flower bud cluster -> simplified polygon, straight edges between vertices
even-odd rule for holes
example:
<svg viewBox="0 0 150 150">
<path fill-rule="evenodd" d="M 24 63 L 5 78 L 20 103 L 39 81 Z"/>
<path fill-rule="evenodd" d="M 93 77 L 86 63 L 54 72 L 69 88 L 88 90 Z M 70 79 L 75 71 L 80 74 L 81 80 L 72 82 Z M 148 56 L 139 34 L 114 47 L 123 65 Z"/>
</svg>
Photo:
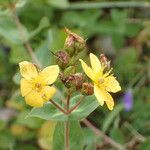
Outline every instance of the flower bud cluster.
<svg viewBox="0 0 150 150">
<path fill-rule="evenodd" d="M 69 29 L 65 28 L 65 32 L 66 32 L 68 36 L 67 37 L 64 44 L 64 48 L 63 49 L 58 51 L 54 54 L 56 57 L 56 61 L 59 66 L 61 69 L 61 71 L 59 75 L 60 79 L 65 86 L 66 87 L 71 89 L 74 91 L 80 91 L 82 94 L 87 95 L 92 95 L 93 93 L 93 85 L 85 81 L 83 74 L 76 71 L 77 70 L 76 65 L 78 58 L 79 53 L 85 50 L 86 50 L 86 43 L 84 39 L 76 34 L 70 31 Z"/>
</svg>

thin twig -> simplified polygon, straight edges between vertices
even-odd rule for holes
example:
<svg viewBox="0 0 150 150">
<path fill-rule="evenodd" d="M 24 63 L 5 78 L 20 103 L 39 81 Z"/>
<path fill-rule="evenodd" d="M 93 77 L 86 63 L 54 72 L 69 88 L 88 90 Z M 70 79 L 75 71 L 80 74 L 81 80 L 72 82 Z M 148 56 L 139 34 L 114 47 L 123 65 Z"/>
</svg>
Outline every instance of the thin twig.
<svg viewBox="0 0 150 150">
<path fill-rule="evenodd" d="M 76 109 L 81 103 L 84 99 L 84 95 L 80 100 L 81 101 L 78 101 L 76 105 L 71 108 L 68 112 L 69 113 L 70 113 Z"/>
<path fill-rule="evenodd" d="M 51 102 L 55 107 L 59 109 L 62 113 L 67 114 L 67 112 L 59 105 L 51 99 L 51 100 L 48 101 Z"/>
<path fill-rule="evenodd" d="M 86 119 L 85 118 L 82 122 L 87 126 L 90 128 L 92 129 L 90 130 L 94 130 L 93 131 L 96 135 L 100 136 L 106 141 L 114 147 L 119 150 L 126 150 L 126 148 L 122 145 L 116 142 L 112 139 L 106 135 L 101 131 L 98 129 L 90 122 Z"/>
<path fill-rule="evenodd" d="M 15 4 L 10 4 L 11 11 L 14 18 L 14 20 L 18 29 L 20 33 L 20 37 L 23 43 L 24 43 L 24 47 L 25 47 L 28 53 L 34 62 L 40 67 L 42 66 L 40 62 L 38 60 L 34 53 L 32 48 L 28 40 L 27 42 L 25 39 L 25 34 L 23 30 L 22 25 L 19 19 L 19 18 L 16 13 L 16 8 Z"/>
</svg>

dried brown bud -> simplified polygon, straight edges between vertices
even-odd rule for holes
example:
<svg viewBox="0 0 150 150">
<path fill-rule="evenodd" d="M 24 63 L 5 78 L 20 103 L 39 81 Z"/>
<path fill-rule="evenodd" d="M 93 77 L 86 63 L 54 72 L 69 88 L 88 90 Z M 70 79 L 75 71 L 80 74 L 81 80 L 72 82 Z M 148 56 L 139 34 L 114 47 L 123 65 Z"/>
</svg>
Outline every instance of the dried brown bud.
<svg viewBox="0 0 150 150">
<path fill-rule="evenodd" d="M 60 67 L 63 68 L 64 68 L 69 64 L 70 58 L 68 53 L 64 51 L 58 51 L 56 54 L 57 58 L 57 62 Z"/>
<path fill-rule="evenodd" d="M 77 90 L 81 89 L 83 81 L 83 77 L 81 73 L 72 74 L 72 75 L 65 77 L 65 76 L 62 72 L 60 75 L 60 78 L 66 87 L 70 88 L 71 87 L 75 87 L 76 91 Z"/>
<path fill-rule="evenodd" d="M 70 36 L 70 41 L 72 38 L 72 41 L 77 41 L 81 43 L 85 43 L 85 40 L 81 37 L 74 33 L 69 30 L 70 29 L 65 28 L 65 32 L 69 35 L 67 36 Z"/>
<path fill-rule="evenodd" d="M 94 91 L 93 85 L 90 83 L 85 82 L 85 83 L 82 84 L 82 93 L 88 95 L 93 95 Z"/>
<path fill-rule="evenodd" d="M 75 86 L 77 90 L 81 89 L 83 81 L 83 75 L 81 73 L 77 73 L 71 76 L 75 77 L 74 78 L 74 82 L 73 83 Z"/>
<path fill-rule="evenodd" d="M 66 37 L 65 45 L 64 45 L 67 52 L 68 50 L 69 54 L 73 55 L 74 53 L 82 51 L 86 46 L 86 44 L 84 43 L 86 43 L 84 39 L 76 34 L 70 31 L 69 29 L 65 28 L 65 31 L 68 35 L 67 39 Z"/>
<path fill-rule="evenodd" d="M 63 73 L 59 73 L 59 76 L 62 82 L 65 84 L 66 80 L 66 78 L 64 74 Z"/>
</svg>

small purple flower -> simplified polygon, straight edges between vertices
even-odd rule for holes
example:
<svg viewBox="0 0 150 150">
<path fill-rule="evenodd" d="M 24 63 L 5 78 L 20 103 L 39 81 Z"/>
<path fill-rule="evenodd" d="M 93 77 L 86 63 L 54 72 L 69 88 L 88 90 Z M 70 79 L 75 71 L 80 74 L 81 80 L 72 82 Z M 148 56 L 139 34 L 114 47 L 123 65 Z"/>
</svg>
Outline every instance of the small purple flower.
<svg viewBox="0 0 150 150">
<path fill-rule="evenodd" d="M 123 99 L 123 103 L 126 111 L 130 111 L 132 109 L 133 105 L 133 94 L 132 89 L 128 89 L 124 94 Z"/>
</svg>

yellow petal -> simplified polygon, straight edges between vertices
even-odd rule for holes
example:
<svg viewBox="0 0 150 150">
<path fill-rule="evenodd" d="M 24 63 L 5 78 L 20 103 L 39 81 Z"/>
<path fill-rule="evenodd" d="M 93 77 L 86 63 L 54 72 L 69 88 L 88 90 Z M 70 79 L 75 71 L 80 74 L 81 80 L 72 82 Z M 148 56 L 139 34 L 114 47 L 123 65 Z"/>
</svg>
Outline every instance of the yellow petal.
<svg viewBox="0 0 150 150">
<path fill-rule="evenodd" d="M 117 81 L 115 77 L 111 76 L 107 76 L 109 77 L 105 78 L 105 83 L 106 89 L 108 92 L 112 92 L 115 93 L 121 90 L 121 88 L 118 81 Z"/>
<path fill-rule="evenodd" d="M 44 101 L 48 101 L 49 100 L 53 97 L 56 92 L 56 89 L 53 87 L 48 86 L 44 86 L 42 89 L 41 93 L 40 91 L 41 97 L 42 97 Z"/>
<path fill-rule="evenodd" d="M 33 107 L 42 107 L 44 102 L 43 99 L 39 93 L 35 91 L 31 91 L 30 93 L 25 96 L 25 98 L 26 104 L 27 104 Z"/>
<path fill-rule="evenodd" d="M 92 69 L 96 72 L 98 72 L 102 69 L 101 66 L 99 59 L 98 60 L 97 56 L 93 55 L 95 54 L 90 53 L 90 58 Z"/>
<path fill-rule="evenodd" d="M 28 94 L 32 89 L 32 86 L 30 82 L 25 79 L 21 79 L 21 92 L 22 96 L 24 96 Z"/>
<path fill-rule="evenodd" d="M 89 67 L 87 65 L 81 58 L 80 60 L 81 64 L 84 71 L 88 77 L 94 81 L 95 79 L 95 75 L 93 70 Z"/>
<path fill-rule="evenodd" d="M 30 80 L 36 78 L 38 74 L 36 67 L 31 63 L 26 61 L 24 61 L 20 63 L 19 64 L 21 74 L 25 79 Z"/>
<path fill-rule="evenodd" d="M 43 84 L 47 85 L 51 84 L 55 82 L 59 74 L 59 69 L 58 65 L 52 65 L 54 66 L 45 67 L 47 68 L 43 69 L 44 70 L 39 73 L 39 79 L 38 77 L 39 82 L 43 83 Z"/>
<path fill-rule="evenodd" d="M 114 106 L 114 102 L 112 96 L 106 91 L 101 89 L 96 85 L 94 85 L 94 93 L 101 106 L 104 104 L 104 100 L 105 101 L 109 110 L 112 110 Z"/>
<path fill-rule="evenodd" d="M 105 94 L 104 93 L 105 101 L 109 110 L 113 110 L 114 105 L 114 101 L 111 95 L 106 91 L 104 92 Z"/>
<path fill-rule="evenodd" d="M 103 91 L 96 85 L 94 85 L 94 94 L 96 97 L 101 106 L 103 106 L 105 99 L 104 94 L 103 96 Z"/>
</svg>

